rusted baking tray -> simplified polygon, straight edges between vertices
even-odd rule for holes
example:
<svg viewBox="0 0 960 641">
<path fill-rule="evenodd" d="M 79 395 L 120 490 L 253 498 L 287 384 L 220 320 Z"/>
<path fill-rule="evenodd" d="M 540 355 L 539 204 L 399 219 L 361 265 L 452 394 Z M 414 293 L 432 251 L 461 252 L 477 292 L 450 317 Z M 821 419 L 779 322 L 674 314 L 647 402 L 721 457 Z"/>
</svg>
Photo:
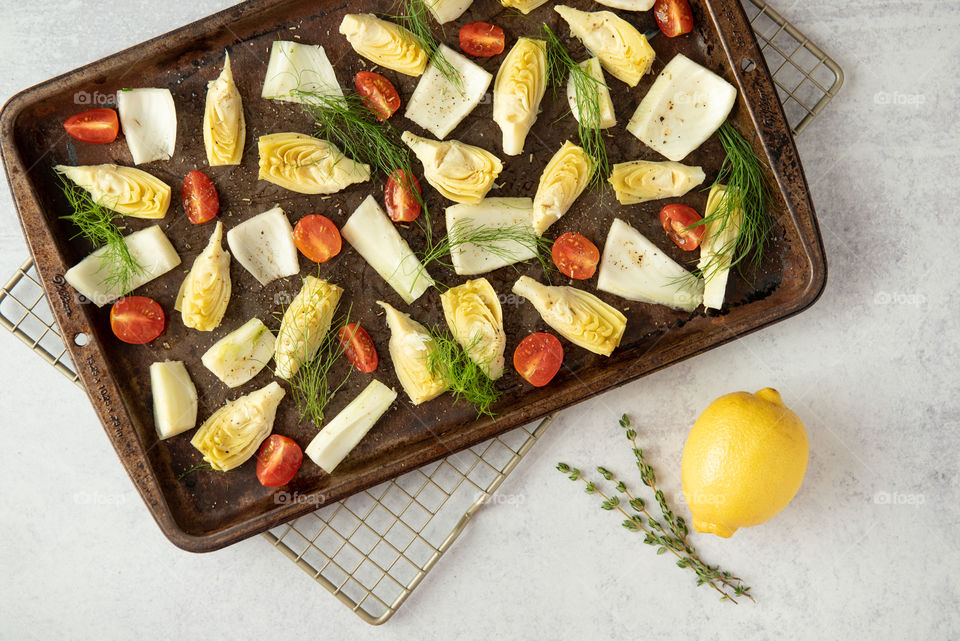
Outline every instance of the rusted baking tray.
<svg viewBox="0 0 960 641">
<path fill-rule="evenodd" d="M 534 390 L 510 369 L 497 385 L 503 394 L 494 418 L 477 418 L 474 410 L 445 396 L 416 408 L 403 395 L 331 477 L 307 460 L 282 501 L 256 481 L 251 462 L 230 473 L 201 471 L 179 478 L 202 459 L 185 434 L 161 443 L 154 432 L 148 368 L 155 360 L 184 360 L 198 388 L 201 421 L 227 400 L 261 387 L 273 377 L 268 368 L 243 387 L 230 391 L 199 363 L 199 356 L 217 339 L 255 315 L 275 328 L 282 307 L 301 287 L 296 276 L 262 287 L 234 261 L 231 271 L 235 291 L 221 328 L 209 334 L 186 329 L 174 314 L 162 338 L 142 347 L 118 343 L 109 329 L 109 309 L 80 303 L 62 275 L 91 250 L 60 217 L 68 212 L 51 167 L 57 164 L 133 163 L 123 140 L 104 146 L 74 145 L 62 130 L 63 120 L 125 87 L 170 87 L 178 107 L 178 140 L 174 159 L 142 166 L 174 187 L 174 203 L 184 174 L 203 168 L 217 185 L 221 195 L 221 219 L 228 228 L 279 203 L 293 222 L 310 213 L 323 213 L 340 225 L 368 193 L 382 194 L 384 176 L 327 198 L 294 194 L 257 179 L 256 137 L 279 131 L 311 131 L 310 121 L 296 105 L 269 102 L 259 98 L 271 42 L 281 39 L 323 44 L 345 86 L 364 65 L 336 29 L 343 14 L 351 12 L 391 12 L 390 1 L 256 0 L 235 7 L 25 91 L 10 100 L 0 117 L 0 146 L 23 229 L 56 318 L 81 379 L 119 457 L 164 533 L 178 546 L 198 553 L 223 547 L 393 477 L 797 313 L 815 302 L 826 282 L 825 257 L 799 157 L 767 67 L 739 0 L 692 0 L 697 28 L 684 38 L 652 40 L 658 57 L 652 73 L 633 90 L 609 78 L 619 123 L 607 141 L 611 162 L 658 157 L 622 128 L 664 63 L 680 52 L 718 72 L 737 86 L 740 94 L 730 119 L 769 163 L 776 223 L 771 249 L 756 274 L 732 277 L 722 314 L 686 313 L 599 294 L 628 315 L 627 330 L 620 348 L 608 359 L 565 343 L 565 367 L 549 386 Z M 426 324 L 443 324 L 437 291 L 431 291 L 409 308 L 353 250 L 319 267 L 322 276 L 344 286 L 352 317 L 370 331 L 382 358 L 376 377 L 399 390 L 386 349 L 389 333 L 374 301 L 387 300 Z M 247 116 L 247 149 L 241 167 L 207 168 L 200 129 L 207 83 L 218 75 L 228 50 Z M 563 100 L 548 95 L 523 155 L 506 160 L 497 195 L 533 196 L 541 169 L 563 140 L 576 138 L 576 126 Z M 601 245 L 614 216 L 623 217 L 678 261 L 689 261 L 659 230 L 659 202 L 620 207 L 609 190 L 585 193 L 548 235 L 577 230 Z M 182 277 L 206 242 L 211 228 L 191 225 L 176 205 L 160 224 L 184 260 L 181 267 L 137 290 L 171 310 Z M 461 24 L 486 19 L 504 27 L 510 45 L 518 35 L 535 34 L 542 21 L 564 36 L 569 33 L 548 4 L 524 18 L 491 0 L 477 0 L 464 16 L 446 26 L 445 40 L 454 47 Z M 487 276 L 503 300 L 509 356 L 520 337 L 545 327 L 532 306 L 508 295 L 519 272 L 508 267 Z M 487 100 L 449 136 L 499 152 L 499 135 Z M 274 429 L 306 446 L 318 430 L 298 417 L 292 402 L 282 403 Z M 723 151 L 714 137 L 686 160 L 703 166 L 710 184 L 719 167 Z M 354 374 L 326 410 L 332 417 L 370 380 L 368 375 Z M 430 187 L 424 191 L 437 227 L 442 226 L 443 200 Z M 656 28 L 652 13 L 620 13 L 645 33 Z M 405 98 L 410 96 L 416 80 L 387 72 Z M 415 251 L 424 247 L 422 234 L 414 226 L 402 232 Z M 697 190 L 679 200 L 703 211 L 706 193 Z M 455 274 L 433 266 L 430 271 L 441 283 L 458 283 Z M 576 60 L 587 56 L 576 40 L 565 41 Z M 519 273 L 540 277 L 539 265 L 520 265 Z M 495 74 L 500 56 L 479 63 Z M 394 125 L 419 131 L 397 113 Z M 138 230 L 154 221 L 130 220 L 129 227 Z M 331 376 L 343 376 L 348 365 L 341 361 Z M 576 0 L 574 7 L 597 10 L 598 6 Z M 317 271 L 303 258 L 301 274 Z M 593 280 L 579 285 L 595 292 Z"/>
</svg>

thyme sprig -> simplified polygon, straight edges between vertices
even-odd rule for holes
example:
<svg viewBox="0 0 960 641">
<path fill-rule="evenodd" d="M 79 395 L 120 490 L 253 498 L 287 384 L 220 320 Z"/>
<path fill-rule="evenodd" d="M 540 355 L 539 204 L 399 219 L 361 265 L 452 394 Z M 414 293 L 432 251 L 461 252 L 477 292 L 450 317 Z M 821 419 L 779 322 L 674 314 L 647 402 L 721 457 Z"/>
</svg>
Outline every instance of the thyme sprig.
<svg viewBox="0 0 960 641">
<path fill-rule="evenodd" d="M 479 416 L 495 417 L 490 407 L 499 400 L 501 394 L 482 368 L 467 355 L 481 339 L 479 335 L 473 339 L 466 349 L 444 331 L 435 327 L 428 329 L 432 344 L 427 356 L 427 366 L 432 375 L 445 381 L 456 402 L 462 400 L 474 406 Z"/>
<path fill-rule="evenodd" d="M 416 41 L 427 53 L 429 61 L 435 66 L 442 76 L 454 86 L 458 92 L 463 93 L 463 79 L 462 75 L 443 54 L 440 48 L 440 42 L 434 34 L 431 27 L 432 15 L 426 0 L 401 0 L 395 7 L 396 14 L 390 16 L 411 33 Z M 440 25 L 441 34 L 444 26 Z"/>
<path fill-rule="evenodd" d="M 742 212 L 739 228 L 733 239 L 721 246 L 707 262 L 696 270 L 695 276 L 709 278 L 719 269 L 737 266 L 742 275 L 743 260 L 749 259 L 755 270 L 760 265 L 772 225 L 772 221 L 768 211 L 770 188 L 767 177 L 765 162 L 757 156 L 749 143 L 729 122 L 725 122 L 718 131 L 718 136 L 726 154 L 713 185 L 725 185 L 725 191 L 713 211 L 694 225 L 709 225 L 713 234 L 719 234 L 731 224 L 737 212 Z"/>
<path fill-rule="evenodd" d="M 108 271 L 103 281 L 112 288 L 116 287 L 123 293 L 127 292 L 134 277 L 142 272 L 144 268 L 130 252 L 121 230 L 115 221 L 123 217 L 103 204 L 95 201 L 88 192 L 59 173 L 61 189 L 73 212 L 60 218 L 70 221 L 79 228 L 79 232 L 72 237 L 85 237 L 97 249 L 107 247 L 106 253 L 99 267 Z"/>
<path fill-rule="evenodd" d="M 633 451 L 643 484 L 652 490 L 661 514 L 659 519 L 649 512 L 645 499 L 633 495 L 622 480 L 617 479 L 606 467 L 597 467 L 596 471 L 608 482 L 614 484 L 614 493 L 607 494 L 593 481 L 587 480 L 579 469 L 562 462 L 557 464 L 557 469 L 573 481 L 584 481 L 586 494 L 595 494 L 602 499 L 601 508 L 607 511 L 619 511 L 625 518 L 621 525 L 629 531 L 644 533 L 643 542 L 655 547 L 658 555 L 670 552 L 677 558 L 676 563 L 677 567 L 691 569 L 697 576 L 697 586 L 707 584 L 721 595 L 721 600 L 738 603 L 737 598 L 744 597 L 754 600 L 749 586 L 744 586 L 740 578 L 716 566 L 706 565 L 688 539 L 689 530 L 684 518 L 675 515 L 669 507 L 664 494 L 656 485 L 656 477 L 653 467 L 646 462 L 642 449 L 637 444 L 635 430 L 631 428 L 629 419 L 624 413 L 619 422 L 632 446 Z"/>
<path fill-rule="evenodd" d="M 546 42 L 547 75 L 555 96 L 564 91 L 569 77 L 574 84 L 578 116 L 578 135 L 582 148 L 591 161 L 591 184 L 598 189 L 604 186 L 606 178 L 609 173 L 609 162 L 600 126 L 601 120 L 600 89 L 603 85 L 599 79 L 595 78 L 571 57 L 556 34 L 544 23 L 541 27 L 541 35 Z"/>
</svg>

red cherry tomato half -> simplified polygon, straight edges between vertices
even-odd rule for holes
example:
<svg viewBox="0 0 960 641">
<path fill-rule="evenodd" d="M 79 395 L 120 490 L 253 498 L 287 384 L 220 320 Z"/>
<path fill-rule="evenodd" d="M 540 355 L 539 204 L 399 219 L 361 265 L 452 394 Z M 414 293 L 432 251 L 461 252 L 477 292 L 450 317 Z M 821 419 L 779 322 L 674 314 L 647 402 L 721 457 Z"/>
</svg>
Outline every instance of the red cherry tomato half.
<svg viewBox="0 0 960 641">
<path fill-rule="evenodd" d="M 567 232 L 559 237 L 553 244 L 551 253 L 553 261 L 559 270 L 567 277 L 580 280 L 589 279 L 595 274 L 600 258 L 599 250 L 591 241 L 579 233 Z"/>
<path fill-rule="evenodd" d="M 505 35 L 502 28 L 485 22 L 474 22 L 464 25 L 459 32 L 459 40 L 461 49 L 469 55 L 476 57 L 489 57 L 497 55 L 503 52 L 505 47 Z"/>
<path fill-rule="evenodd" d="M 120 126 L 116 111 L 108 108 L 97 108 L 69 117 L 64 123 L 65 130 L 73 138 L 82 142 L 97 144 L 104 144 L 113 142 L 117 137 Z"/>
<path fill-rule="evenodd" d="M 261 484 L 266 487 L 280 487 L 289 483 L 294 477 L 300 468 L 303 458 L 303 453 L 299 445 L 291 439 L 282 435 L 273 434 L 264 441 L 259 450 L 256 466 L 256 475 Z"/>
<path fill-rule="evenodd" d="M 160 336 L 164 332 L 165 322 L 165 315 L 161 306 L 151 298 L 140 296 L 130 296 L 116 301 L 111 308 L 110 315 L 111 328 L 116 337 L 122 341 L 131 344 L 146 344 Z"/>
<path fill-rule="evenodd" d="M 701 216 L 691 207 L 680 204 L 672 204 L 664 207 L 660 212 L 661 225 L 668 236 L 677 246 L 686 251 L 691 251 L 697 248 L 701 243 L 706 230 L 704 225 L 691 226 L 702 220 Z"/>
<path fill-rule="evenodd" d="M 214 218 L 219 210 L 219 198 L 216 188 L 213 183 L 202 171 L 191 171 L 185 177 L 182 188 L 183 204 L 190 223 L 197 224 L 204 223 Z"/>
<path fill-rule="evenodd" d="M 396 170 L 388 178 L 385 189 L 385 202 L 387 214 L 395 222 L 410 222 L 414 220 L 420 215 L 421 209 L 420 199 L 421 193 L 420 185 L 415 176 L 409 175 L 403 170 Z M 416 196 L 410 189 L 416 189 Z"/>
<path fill-rule="evenodd" d="M 338 335 L 341 347 L 351 364 L 359 371 L 365 373 L 373 372 L 377 368 L 379 360 L 375 346 L 369 334 L 358 323 L 350 323 L 341 328 Z"/>
<path fill-rule="evenodd" d="M 513 359 L 515 369 L 523 378 L 536 387 L 541 387 L 546 385 L 552 380 L 559 370 L 564 358 L 562 344 L 553 334 L 538 332 L 529 335 L 520 342 L 515 351 Z"/>
<path fill-rule="evenodd" d="M 342 241 L 341 236 L 336 226 L 330 219 L 318 214 L 311 214 L 299 220 L 294 230 L 294 239 L 296 247 L 310 260 L 317 263 L 322 263 L 328 261 L 339 253 L 342 247 Z"/>
<path fill-rule="evenodd" d="M 693 29 L 694 23 L 692 12 L 688 0 L 656 0 L 653 8 L 655 17 L 661 32 L 668 37 L 674 37 L 688 33 Z"/>
<path fill-rule="evenodd" d="M 355 85 L 358 93 L 377 117 L 379 121 L 384 121 L 391 117 L 400 107 L 401 101 L 397 90 L 388 78 L 378 73 L 367 71 L 360 71 L 355 76 Z"/>
</svg>

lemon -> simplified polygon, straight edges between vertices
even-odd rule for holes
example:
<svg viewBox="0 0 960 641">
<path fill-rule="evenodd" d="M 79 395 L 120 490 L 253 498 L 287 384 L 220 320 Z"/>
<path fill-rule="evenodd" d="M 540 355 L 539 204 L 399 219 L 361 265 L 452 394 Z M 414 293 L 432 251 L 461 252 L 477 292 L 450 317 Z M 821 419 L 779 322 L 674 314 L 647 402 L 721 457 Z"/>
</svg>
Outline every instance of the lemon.
<svg viewBox="0 0 960 641">
<path fill-rule="evenodd" d="M 784 405 L 777 389 L 765 388 L 755 393 L 739 392 L 724 395 L 712 402 L 699 417 L 687 438 L 682 459 L 682 490 L 692 514 L 694 530 L 728 538 L 739 528 L 757 525 L 766 521 L 781 511 L 797 493 L 804 477 L 809 453 L 807 434 L 799 417 Z"/>
</svg>

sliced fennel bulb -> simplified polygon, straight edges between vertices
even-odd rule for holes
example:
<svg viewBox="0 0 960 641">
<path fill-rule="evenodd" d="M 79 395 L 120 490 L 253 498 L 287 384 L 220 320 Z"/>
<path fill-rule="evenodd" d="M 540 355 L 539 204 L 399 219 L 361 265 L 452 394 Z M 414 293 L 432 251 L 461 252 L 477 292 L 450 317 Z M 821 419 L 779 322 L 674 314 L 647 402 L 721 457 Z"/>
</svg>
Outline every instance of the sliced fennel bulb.
<svg viewBox="0 0 960 641">
<path fill-rule="evenodd" d="M 462 80 L 460 88 L 446 78 L 432 61 L 422 76 L 408 103 L 404 116 L 442 140 L 473 111 L 482 99 L 493 79 L 492 75 L 481 67 L 464 56 L 441 43 L 439 51 L 460 75 Z"/>
<path fill-rule="evenodd" d="M 412 251 L 407 243 L 373 197 L 369 195 L 347 220 L 340 230 L 342 236 L 397 293 L 408 304 L 414 303 L 434 282 L 426 269 Z"/>
<path fill-rule="evenodd" d="M 287 41 L 275 41 L 272 46 L 263 88 L 261 94 L 263 98 L 298 103 L 310 103 L 310 93 L 326 96 L 344 96 L 336 76 L 334 69 L 326 55 L 323 47 Z"/>
<path fill-rule="evenodd" d="M 182 260 L 158 224 L 125 236 L 124 241 L 131 255 L 141 269 L 133 274 L 126 290 L 111 275 L 116 268 L 106 263 L 111 259 L 108 253 L 110 247 L 101 247 L 65 273 L 65 280 L 82 295 L 98 306 L 102 306 L 162 275 L 179 265 Z"/>
<path fill-rule="evenodd" d="M 159 160 L 169 160 L 174 154 L 177 135 L 177 117 L 175 104 L 170 89 L 151 88 L 121 89 L 117 94 L 117 105 L 124 136 L 136 165 Z"/>
<path fill-rule="evenodd" d="M 228 232 L 227 241 L 234 258 L 255 277 L 262 286 L 280 278 L 298 274 L 300 268 L 297 251 L 293 238 L 293 229 L 282 209 L 278 206 L 238 225 Z"/>
<path fill-rule="evenodd" d="M 335 469 L 363 438 L 397 398 L 397 393 L 374 378 L 359 395 L 319 432 L 305 450 L 308 457 L 328 474 L 332 474 Z"/>
<path fill-rule="evenodd" d="M 273 356 L 275 347 L 275 337 L 259 318 L 254 318 L 213 344 L 201 357 L 202 364 L 227 386 L 232 388 L 240 386 L 255 377 L 267 364 Z"/>
<path fill-rule="evenodd" d="M 196 388 L 182 361 L 164 361 L 151 364 L 150 371 L 155 427 L 160 439 L 166 439 L 192 429 L 196 426 L 198 399 Z"/>
</svg>

